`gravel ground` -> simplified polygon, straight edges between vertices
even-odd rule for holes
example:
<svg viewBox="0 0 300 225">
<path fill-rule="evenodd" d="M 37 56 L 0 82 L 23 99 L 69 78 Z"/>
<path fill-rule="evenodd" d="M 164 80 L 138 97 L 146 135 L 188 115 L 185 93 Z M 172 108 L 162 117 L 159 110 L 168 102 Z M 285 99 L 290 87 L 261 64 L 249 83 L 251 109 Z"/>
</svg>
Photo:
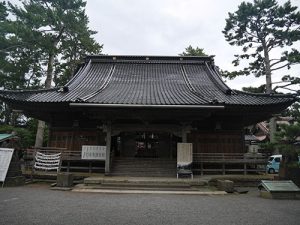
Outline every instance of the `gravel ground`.
<svg viewBox="0 0 300 225">
<path fill-rule="evenodd" d="M 78 193 L 66 191 L 55 191 L 49 190 L 49 186 L 37 184 L 14 188 L 6 188 L 0 189 L 0 225 L 61 225 L 75 225 L 80 224 L 87 225 L 126 224 L 130 225 L 139 224 L 181 225 L 194 224 L 220 224 L 224 225 L 229 224 L 245 224 L 257 225 L 261 224 L 284 225 L 296 225 L 300 224 L 300 200 L 279 200 L 263 199 L 258 197 L 259 193 L 255 188 L 251 188 L 248 194 L 239 195 L 235 194 L 220 196 L 198 196 L 174 195 L 152 194 L 110 194 L 88 193 Z"/>
</svg>

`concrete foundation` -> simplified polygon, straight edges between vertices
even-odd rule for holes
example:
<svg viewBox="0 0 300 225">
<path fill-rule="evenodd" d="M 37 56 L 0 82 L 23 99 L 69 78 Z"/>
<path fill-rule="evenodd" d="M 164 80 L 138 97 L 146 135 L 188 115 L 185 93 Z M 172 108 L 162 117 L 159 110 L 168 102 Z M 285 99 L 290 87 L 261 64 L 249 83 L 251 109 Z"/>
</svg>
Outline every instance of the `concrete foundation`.
<svg viewBox="0 0 300 225">
<path fill-rule="evenodd" d="M 57 176 L 57 187 L 69 187 L 73 186 L 73 174 L 69 173 L 58 173 Z"/>
</svg>

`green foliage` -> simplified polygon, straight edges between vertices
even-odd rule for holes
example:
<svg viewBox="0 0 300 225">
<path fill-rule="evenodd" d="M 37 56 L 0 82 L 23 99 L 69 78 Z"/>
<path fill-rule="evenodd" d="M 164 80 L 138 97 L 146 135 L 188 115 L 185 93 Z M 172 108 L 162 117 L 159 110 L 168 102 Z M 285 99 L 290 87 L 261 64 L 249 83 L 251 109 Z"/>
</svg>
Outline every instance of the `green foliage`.
<svg viewBox="0 0 300 225">
<path fill-rule="evenodd" d="M 295 123 L 290 125 L 281 125 L 280 127 L 280 131 L 276 132 L 276 139 L 277 141 L 275 145 L 278 150 L 279 148 L 279 152 L 283 155 L 285 164 L 291 167 L 293 167 L 298 164 L 298 154 L 300 154 L 300 146 L 295 144 L 297 140 L 298 137 L 300 137 L 300 125 L 299 121 Z"/>
<path fill-rule="evenodd" d="M 288 116 L 292 117 L 296 120 L 300 121 L 300 105 L 299 101 L 297 101 L 284 111 L 282 113 L 283 116 Z"/>
<path fill-rule="evenodd" d="M 12 89 L 34 89 L 51 86 L 53 77 L 53 70 L 55 73 L 54 81 L 56 85 L 64 85 L 72 76 L 79 62 L 88 54 L 100 54 L 102 49 L 102 45 L 98 44 L 93 37 L 97 32 L 88 28 L 88 18 L 85 12 L 86 1 L 80 0 L 21 0 L 21 5 L 14 5 L 9 1 L 0 2 L 0 88 L 9 90 Z M 14 124 L 11 120 L 10 112 L 5 105 L 1 105 L 0 120 L 6 124 Z M 46 75 L 46 84 L 42 84 Z M 30 142 L 25 133 L 24 138 Z M 23 133 L 23 130 L 18 131 Z"/>
<path fill-rule="evenodd" d="M 33 119 L 30 119 L 28 122 L 26 127 L 16 127 L 9 125 L 0 125 L 0 133 L 12 133 L 14 132 L 20 139 L 20 147 L 24 149 L 28 148 L 34 145 L 35 141 L 35 136 L 37 124 L 37 121 Z"/>
<path fill-rule="evenodd" d="M 285 47 L 290 47 L 296 42 L 300 40 L 300 12 L 298 11 L 296 6 L 292 6 L 289 0 L 280 7 L 275 0 L 254 0 L 253 3 L 247 2 L 243 2 L 238 6 L 238 10 L 233 13 L 229 13 L 226 21 L 226 25 L 223 31 L 226 41 L 228 41 L 230 45 L 239 46 L 242 48 L 242 53 L 235 55 L 234 66 L 239 66 L 241 60 L 248 60 L 249 62 L 248 66 L 241 70 L 231 72 L 225 71 L 224 77 L 231 79 L 241 75 L 247 75 L 252 74 L 258 77 L 265 75 L 271 77 L 271 76 L 272 72 L 283 68 L 289 68 L 293 65 L 300 62 L 300 54 L 297 49 L 291 48 L 282 52 L 281 57 L 272 57 L 275 49 L 281 49 Z M 293 77 L 289 77 L 294 84 L 300 82 L 300 80 Z M 271 85 L 271 78 L 267 82 L 267 92 Z"/>
<path fill-rule="evenodd" d="M 280 130 L 276 133 L 277 140 L 281 142 L 283 142 L 287 144 L 292 144 L 296 142 L 298 136 L 299 138 L 300 136 L 300 123 L 298 122 L 295 123 L 290 125 L 284 124 L 280 126 Z"/>
<path fill-rule="evenodd" d="M 255 93 L 264 93 L 266 89 L 266 85 L 262 85 L 258 87 L 250 87 L 252 86 L 248 87 L 243 87 L 242 90 L 246 92 Z"/>
<path fill-rule="evenodd" d="M 11 16 L 10 9 L 4 1 L 0 5 L 0 11 L 1 15 L 0 20 L 1 25 L 0 32 L 0 64 L 1 68 L 0 73 L 0 87 L 7 89 L 32 88 L 38 87 L 42 74 L 41 67 L 42 69 L 42 63 L 39 61 L 41 52 L 37 49 L 34 40 L 30 40 L 32 34 L 29 29 L 24 29 L 22 25 L 22 21 L 16 21 L 9 19 Z"/>
<path fill-rule="evenodd" d="M 38 0 L 24 1 L 21 7 L 9 3 L 9 8 L 11 13 L 15 18 L 14 22 L 16 29 L 13 35 L 22 43 L 27 43 L 34 44 L 34 49 L 41 53 L 37 56 L 38 62 L 42 62 L 45 68 L 47 64 L 47 80 L 49 80 L 47 87 L 51 85 L 53 70 L 55 71 L 55 80 L 56 85 L 66 82 L 73 74 L 78 62 L 87 54 L 100 54 L 102 46 L 97 43 L 92 36 L 98 32 L 88 29 L 88 18 L 85 12 L 86 1 L 80 0 L 71 1 L 65 0 L 48 0 L 42 1 Z M 44 73 L 45 75 L 45 71 L 41 71 L 41 66 L 37 71 Z M 52 61 L 53 57 L 56 61 L 56 64 Z"/>
<path fill-rule="evenodd" d="M 274 152 L 276 148 L 276 144 L 274 143 L 268 142 L 264 142 L 266 143 L 261 143 L 259 144 L 260 148 L 265 149 L 263 150 L 268 150 L 270 152 Z"/>
<path fill-rule="evenodd" d="M 204 49 L 196 47 L 197 48 L 193 48 L 190 44 L 186 49 L 185 47 L 185 51 L 178 55 L 183 56 L 207 56 L 207 55 L 204 51 Z"/>
</svg>

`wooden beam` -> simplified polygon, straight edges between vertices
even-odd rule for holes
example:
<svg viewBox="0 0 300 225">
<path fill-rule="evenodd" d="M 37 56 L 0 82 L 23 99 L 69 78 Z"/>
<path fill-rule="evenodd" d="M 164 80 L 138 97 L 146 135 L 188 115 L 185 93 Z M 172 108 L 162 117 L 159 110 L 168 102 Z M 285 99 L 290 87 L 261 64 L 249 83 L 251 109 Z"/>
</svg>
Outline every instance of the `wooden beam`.
<svg viewBox="0 0 300 225">
<path fill-rule="evenodd" d="M 111 135 L 112 131 L 111 127 L 111 123 L 110 121 L 106 123 L 106 153 L 105 170 L 105 174 L 108 174 L 110 171 L 110 160 L 111 144 Z"/>
</svg>

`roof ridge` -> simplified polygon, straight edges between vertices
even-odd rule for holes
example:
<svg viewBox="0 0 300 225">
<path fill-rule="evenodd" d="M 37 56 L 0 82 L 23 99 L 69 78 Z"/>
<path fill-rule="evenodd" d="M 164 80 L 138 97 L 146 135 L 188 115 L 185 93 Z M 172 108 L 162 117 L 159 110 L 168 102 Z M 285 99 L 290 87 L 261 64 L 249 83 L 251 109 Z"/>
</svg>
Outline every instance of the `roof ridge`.
<svg viewBox="0 0 300 225">
<path fill-rule="evenodd" d="M 82 74 L 89 70 L 89 69 L 91 66 L 91 60 L 89 60 L 82 69 L 79 70 L 71 79 L 65 86 L 75 85 L 75 87 L 78 86 L 84 77 L 85 76 L 79 76 Z M 77 78 L 82 78 L 80 79 Z"/>
<path fill-rule="evenodd" d="M 255 93 L 243 91 L 238 90 L 234 90 L 236 93 L 241 94 L 253 96 L 266 97 L 276 97 L 293 98 L 297 98 L 298 95 L 296 94 L 287 94 L 271 93 Z"/>
<path fill-rule="evenodd" d="M 87 55 L 85 61 L 96 59 L 109 60 L 121 61 L 119 60 L 138 60 L 142 61 L 161 60 L 180 61 L 190 60 L 213 61 L 213 56 L 169 56 L 149 55 Z"/>
<path fill-rule="evenodd" d="M 191 92 L 192 93 L 198 97 L 202 98 L 204 100 L 209 102 L 209 103 L 214 101 L 211 99 L 209 99 L 205 97 L 198 92 L 196 90 L 190 81 L 185 70 L 184 66 L 182 64 L 181 66 L 181 70 L 183 77 L 184 81 L 186 84 L 188 88 Z"/>
<path fill-rule="evenodd" d="M 112 77 L 115 70 L 116 65 L 114 64 L 113 63 L 112 67 L 111 67 L 107 77 L 103 83 L 98 90 L 97 90 L 90 94 L 80 98 L 75 99 L 81 101 L 86 101 L 95 96 L 104 90 L 108 85 Z"/>
<path fill-rule="evenodd" d="M 216 73 L 213 69 L 212 70 L 206 62 L 205 61 L 205 66 L 208 70 L 208 71 L 211 75 L 212 76 L 208 76 L 211 81 L 224 93 L 229 95 L 233 92 L 232 91 L 224 82 Z M 226 87 L 222 87 L 223 84 Z"/>
</svg>

